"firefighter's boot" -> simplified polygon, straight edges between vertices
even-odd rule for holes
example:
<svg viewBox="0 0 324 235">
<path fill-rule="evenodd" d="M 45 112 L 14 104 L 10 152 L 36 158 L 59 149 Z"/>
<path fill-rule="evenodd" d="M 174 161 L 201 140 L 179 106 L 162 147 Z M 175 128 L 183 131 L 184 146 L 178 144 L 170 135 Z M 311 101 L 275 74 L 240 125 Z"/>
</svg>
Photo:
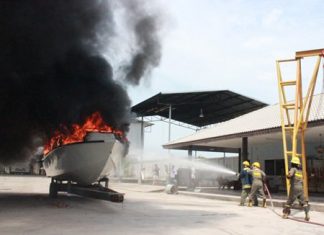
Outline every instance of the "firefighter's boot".
<svg viewBox="0 0 324 235">
<path fill-rule="evenodd" d="M 307 204 L 302 207 L 304 207 L 305 215 L 305 221 L 309 221 L 310 220 L 309 209 L 310 211 L 310 206 Z"/>
<path fill-rule="evenodd" d="M 284 210 L 283 208 L 283 213 L 282 218 L 287 219 L 290 213 L 290 207 L 289 206 L 285 206 Z"/>
<path fill-rule="evenodd" d="M 266 199 L 263 199 L 262 206 L 264 208 L 268 207 L 267 206 L 266 203 Z"/>
<path fill-rule="evenodd" d="M 250 198 L 248 202 L 248 207 L 252 207 L 252 200 Z"/>
</svg>

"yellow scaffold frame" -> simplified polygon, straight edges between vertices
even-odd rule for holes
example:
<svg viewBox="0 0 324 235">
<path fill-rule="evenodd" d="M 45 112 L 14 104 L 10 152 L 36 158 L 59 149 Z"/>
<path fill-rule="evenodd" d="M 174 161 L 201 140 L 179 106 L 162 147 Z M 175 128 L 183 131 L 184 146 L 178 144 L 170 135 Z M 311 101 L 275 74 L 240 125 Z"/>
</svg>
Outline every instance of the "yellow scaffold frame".
<svg viewBox="0 0 324 235">
<path fill-rule="evenodd" d="M 302 158 L 301 159 L 303 174 L 303 185 L 305 200 L 309 201 L 308 192 L 308 185 L 306 161 L 305 138 L 305 133 L 307 126 L 310 109 L 321 60 L 324 55 L 324 49 L 313 50 L 296 52 L 295 58 L 286 60 L 277 60 L 276 63 L 278 83 L 280 106 L 283 147 L 284 152 L 285 172 L 287 176 L 288 170 L 289 158 L 296 157 Z M 312 57 L 317 56 L 318 57 L 314 68 L 312 77 L 309 84 L 306 95 L 303 99 L 302 90 L 302 86 L 301 59 L 305 57 Z M 280 66 L 281 63 L 285 63 L 287 62 L 296 62 L 297 67 L 296 70 L 296 80 L 287 80 L 283 81 Z M 295 100 L 288 102 L 284 88 L 288 86 L 295 86 Z M 289 196 L 290 181 L 286 178 L 287 194 Z M 286 139 L 290 137 L 290 144 Z"/>
</svg>

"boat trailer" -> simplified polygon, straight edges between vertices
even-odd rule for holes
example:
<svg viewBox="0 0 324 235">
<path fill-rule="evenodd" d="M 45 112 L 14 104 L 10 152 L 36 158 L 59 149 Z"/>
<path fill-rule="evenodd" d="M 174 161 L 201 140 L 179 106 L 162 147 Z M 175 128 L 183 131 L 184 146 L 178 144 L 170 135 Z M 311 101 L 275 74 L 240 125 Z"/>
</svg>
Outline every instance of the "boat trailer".
<svg viewBox="0 0 324 235">
<path fill-rule="evenodd" d="M 108 178 L 105 178 L 92 185 L 82 185 L 68 181 L 69 182 L 60 181 L 53 178 L 52 178 L 49 189 L 49 197 L 53 198 L 57 198 L 58 192 L 66 192 L 71 194 L 75 194 L 80 196 L 108 201 L 120 203 L 124 201 L 124 194 L 120 193 L 108 188 Z M 104 185 L 101 184 L 104 183 Z"/>
</svg>

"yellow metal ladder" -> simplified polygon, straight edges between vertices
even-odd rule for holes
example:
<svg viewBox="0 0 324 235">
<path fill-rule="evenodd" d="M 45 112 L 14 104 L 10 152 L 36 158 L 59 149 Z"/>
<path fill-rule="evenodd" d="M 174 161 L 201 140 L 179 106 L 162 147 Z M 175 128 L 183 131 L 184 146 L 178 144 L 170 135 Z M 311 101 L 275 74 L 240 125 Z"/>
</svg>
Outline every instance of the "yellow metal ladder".
<svg viewBox="0 0 324 235">
<path fill-rule="evenodd" d="M 316 82 L 321 59 L 324 54 L 324 49 L 319 49 L 315 50 L 296 52 L 296 55 L 294 59 L 282 60 L 277 60 L 276 62 L 279 96 L 281 120 L 284 157 L 286 176 L 288 173 L 289 158 L 296 157 L 302 158 L 301 159 L 303 174 L 303 185 L 305 200 L 309 201 L 308 192 L 308 186 L 305 143 L 305 133 L 307 126 L 308 119 Z M 306 95 L 303 99 L 302 88 L 301 61 L 303 57 L 318 56 L 315 66 L 312 77 L 309 84 Z M 280 63 L 296 63 L 296 80 L 283 80 Z M 285 88 L 295 86 L 295 96 L 294 100 L 288 102 L 286 94 Z M 290 181 L 286 179 L 287 194 L 289 195 Z"/>
</svg>

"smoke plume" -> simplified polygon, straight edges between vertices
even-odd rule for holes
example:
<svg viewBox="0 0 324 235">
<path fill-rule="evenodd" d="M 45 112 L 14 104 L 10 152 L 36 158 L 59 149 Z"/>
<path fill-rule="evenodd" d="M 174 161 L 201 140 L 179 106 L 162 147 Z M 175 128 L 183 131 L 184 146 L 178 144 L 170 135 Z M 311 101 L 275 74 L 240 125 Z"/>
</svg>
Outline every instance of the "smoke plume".
<svg viewBox="0 0 324 235">
<path fill-rule="evenodd" d="M 136 46 L 135 51 L 129 64 L 124 68 L 126 75 L 125 80 L 134 85 L 138 85 L 141 78 L 151 71 L 154 67 L 158 66 L 160 61 L 161 55 L 161 46 L 159 40 L 158 34 L 159 18 L 154 15 L 148 14 L 141 16 L 141 12 L 143 12 L 143 4 L 145 4 L 144 0 L 140 1 L 141 4 L 137 4 L 136 1 L 129 0 L 127 1 L 122 1 L 125 7 L 130 14 L 128 15 L 129 19 L 128 24 L 135 33 L 135 40 Z"/>
<path fill-rule="evenodd" d="M 1 123 L 0 132 L 0 162 L 5 163 L 19 160 L 29 156 L 52 136 L 54 131 L 58 129 L 63 125 L 68 126 L 74 123 L 80 124 L 95 111 L 99 111 L 107 123 L 115 128 L 127 131 L 129 120 L 130 100 L 125 89 L 125 81 L 135 85 L 140 83 L 140 79 L 160 63 L 160 44 L 158 38 L 158 21 L 155 15 L 144 9 L 141 5 L 142 1 L 134 0 L 113 1 L 107 0 L 57 0 L 53 1 L 35 0 L 2 0 L 0 4 L 0 49 L 0 119 Z M 116 81 L 113 76 L 114 69 L 103 55 L 104 51 L 109 51 L 112 39 L 116 40 L 118 36 L 116 29 L 118 23 L 115 18 L 115 8 L 122 8 L 130 14 L 124 14 L 132 24 L 128 27 L 134 35 L 133 42 L 137 49 L 129 54 L 126 65 L 116 65 L 123 66 L 124 75 L 121 81 Z M 132 9 L 130 5 L 137 6 Z"/>
</svg>

